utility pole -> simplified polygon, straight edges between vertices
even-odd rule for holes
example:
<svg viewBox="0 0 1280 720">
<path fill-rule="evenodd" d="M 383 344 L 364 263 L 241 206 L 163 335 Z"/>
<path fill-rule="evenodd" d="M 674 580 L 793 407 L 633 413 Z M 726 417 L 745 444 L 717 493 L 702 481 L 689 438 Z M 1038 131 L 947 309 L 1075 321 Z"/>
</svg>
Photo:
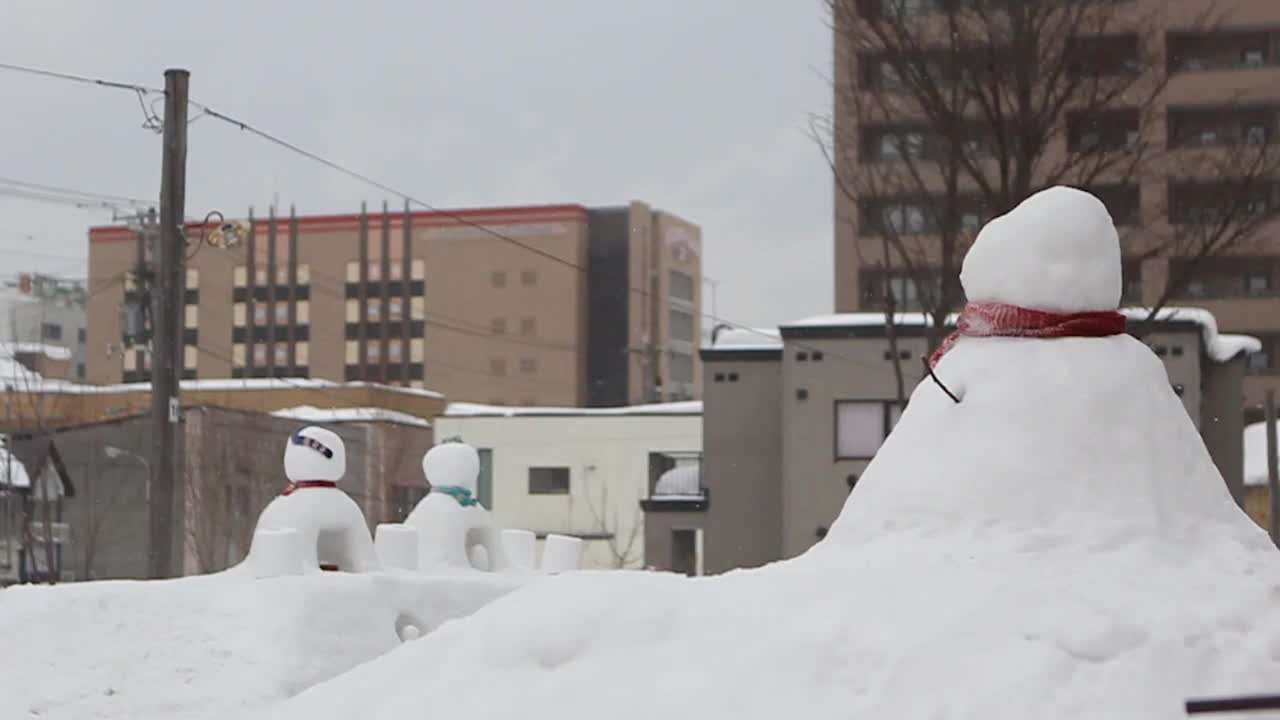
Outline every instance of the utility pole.
<svg viewBox="0 0 1280 720">
<path fill-rule="evenodd" d="M 1277 423 L 1275 390 L 1268 390 L 1265 404 L 1267 463 L 1269 507 L 1269 531 L 1273 542 L 1280 548 L 1280 472 L 1278 468 L 1280 461 L 1277 457 L 1277 439 L 1276 435 Z"/>
<path fill-rule="evenodd" d="M 175 498 L 183 469 L 178 431 L 181 418 L 179 396 L 182 361 L 182 334 L 185 250 L 184 230 L 189 71 L 180 69 L 165 70 L 165 108 L 162 140 L 163 145 L 158 244 L 155 249 L 156 269 L 156 288 L 152 295 L 153 317 L 151 378 L 152 394 L 151 413 L 153 444 L 151 497 L 149 507 L 149 545 L 148 568 L 151 579 L 173 576 Z"/>
</svg>

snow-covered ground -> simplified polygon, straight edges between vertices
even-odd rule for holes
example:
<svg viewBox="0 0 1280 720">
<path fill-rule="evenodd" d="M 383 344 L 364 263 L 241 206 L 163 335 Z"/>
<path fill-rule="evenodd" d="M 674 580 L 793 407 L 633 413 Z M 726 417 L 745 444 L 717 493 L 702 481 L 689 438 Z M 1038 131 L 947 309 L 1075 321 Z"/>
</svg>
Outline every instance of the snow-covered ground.
<svg viewBox="0 0 1280 720">
<path fill-rule="evenodd" d="M 53 587 L 16 586 L 0 591 L 0 718 L 161 720 L 223 718 L 284 699 L 399 646 L 398 629 L 409 623 L 426 633 L 518 587 L 520 579 L 476 572 L 346 574 L 342 572 L 258 580 L 237 569 L 225 573 L 167 581 L 119 581 L 80 583 Z"/>
</svg>

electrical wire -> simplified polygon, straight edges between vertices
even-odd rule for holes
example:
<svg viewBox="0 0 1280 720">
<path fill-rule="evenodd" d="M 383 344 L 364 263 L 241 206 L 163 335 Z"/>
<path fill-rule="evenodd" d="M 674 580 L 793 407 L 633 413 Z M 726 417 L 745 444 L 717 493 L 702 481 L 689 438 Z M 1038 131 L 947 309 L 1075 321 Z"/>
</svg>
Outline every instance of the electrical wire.
<svg viewBox="0 0 1280 720">
<path fill-rule="evenodd" d="M 489 226 L 476 222 L 457 212 L 440 208 L 368 175 L 349 168 L 238 118 L 218 111 L 208 105 L 188 99 L 188 104 L 201 112 L 197 117 L 207 116 L 221 121 L 268 142 L 403 200 L 482 232 L 521 249 L 584 274 L 588 273 L 588 268 L 513 238 Z M 0 62 L 0 69 L 74 82 L 130 91 L 140 94 L 165 94 L 163 89 Z M 791 345 L 799 349 L 822 352 L 826 355 L 852 364 L 875 369 L 880 367 L 837 352 L 792 341 Z M 701 317 L 730 328 L 755 334 L 777 341 L 775 337 L 750 326 L 703 312 Z M 644 288 L 627 285 L 627 291 L 651 300 L 655 296 Z"/>
</svg>

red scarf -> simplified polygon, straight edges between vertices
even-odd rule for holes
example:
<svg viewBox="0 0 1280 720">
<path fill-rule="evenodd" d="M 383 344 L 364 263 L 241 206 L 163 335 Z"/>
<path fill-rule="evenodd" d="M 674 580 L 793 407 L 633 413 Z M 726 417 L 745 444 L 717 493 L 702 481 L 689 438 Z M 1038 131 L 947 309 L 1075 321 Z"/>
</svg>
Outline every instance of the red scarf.
<svg viewBox="0 0 1280 720">
<path fill-rule="evenodd" d="M 1063 313 L 1032 309 L 998 302 L 972 303 L 967 303 L 959 316 L 956 330 L 945 338 L 929 357 L 929 364 L 932 368 L 961 337 L 1019 337 L 1042 338 L 1077 337 L 1099 337 L 1117 335 L 1125 332 L 1126 317 L 1118 311 L 1098 311 Z"/>
<path fill-rule="evenodd" d="M 298 489 L 312 487 L 324 487 L 337 488 L 337 482 L 326 480 L 302 480 L 288 482 L 281 492 L 281 496 L 286 496 L 291 494 Z"/>
</svg>

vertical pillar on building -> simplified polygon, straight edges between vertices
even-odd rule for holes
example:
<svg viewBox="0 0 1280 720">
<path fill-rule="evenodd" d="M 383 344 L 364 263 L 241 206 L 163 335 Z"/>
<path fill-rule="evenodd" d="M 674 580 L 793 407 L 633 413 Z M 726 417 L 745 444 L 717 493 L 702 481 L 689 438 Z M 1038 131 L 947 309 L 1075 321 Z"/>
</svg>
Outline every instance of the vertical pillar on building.
<svg viewBox="0 0 1280 720">
<path fill-rule="evenodd" d="M 288 327 L 287 331 L 289 371 L 292 375 L 298 363 L 296 351 L 298 339 L 297 334 L 298 270 L 298 225 L 295 205 L 291 204 L 290 209 L 288 229 L 288 282 L 289 286 L 288 297 Z"/>
<path fill-rule="evenodd" d="M 401 260 L 402 266 L 401 275 L 402 281 L 400 286 L 401 290 L 402 315 L 399 333 L 401 340 L 401 367 L 400 371 L 403 384 L 407 386 L 413 384 L 410 375 L 412 338 L 411 325 L 412 289 L 413 285 L 412 272 L 413 231 L 412 224 L 412 214 L 408 199 L 404 205 L 403 231 Z"/>
<path fill-rule="evenodd" d="M 273 203 L 269 210 L 268 223 L 267 282 L 267 312 L 266 365 L 269 378 L 276 375 L 275 358 L 275 344 L 277 340 L 275 318 L 275 306 L 278 301 L 276 290 L 277 269 L 276 265 L 277 249 L 277 232 L 276 209 Z"/>
<path fill-rule="evenodd" d="M 379 382 L 388 382 L 388 341 L 390 336 L 389 317 L 390 265 L 390 218 L 388 202 L 384 200 L 382 205 L 380 243 L 381 250 L 380 261 L 380 273 L 381 283 L 380 288 L 379 341 L 381 345 L 379 350 Z"/>
<path fill-rule="evenodd" d="M 368 233 L 369 227 L 367 209 L 367 203 L 362 202 L 359 220 L 358 242 L 359 246 L 358 301 L 357 336 L 358 356 L 356 364 L 360 381 L 366 379 L 367 337 L 367 325 L 368 263 L 369 259 L 368 244 Z"/>
<path fill-rule="evenodd" d="M 257 263 L 256 258 L 257 236 L 256 221 L 252 207 L 248 214 L 247 262 L 246 273 L 245 358 L 243 372 L 244 377 L 253 377 L 255 368 L 255 359 L 256 327 L 255 318 Z"/>
</svg>

